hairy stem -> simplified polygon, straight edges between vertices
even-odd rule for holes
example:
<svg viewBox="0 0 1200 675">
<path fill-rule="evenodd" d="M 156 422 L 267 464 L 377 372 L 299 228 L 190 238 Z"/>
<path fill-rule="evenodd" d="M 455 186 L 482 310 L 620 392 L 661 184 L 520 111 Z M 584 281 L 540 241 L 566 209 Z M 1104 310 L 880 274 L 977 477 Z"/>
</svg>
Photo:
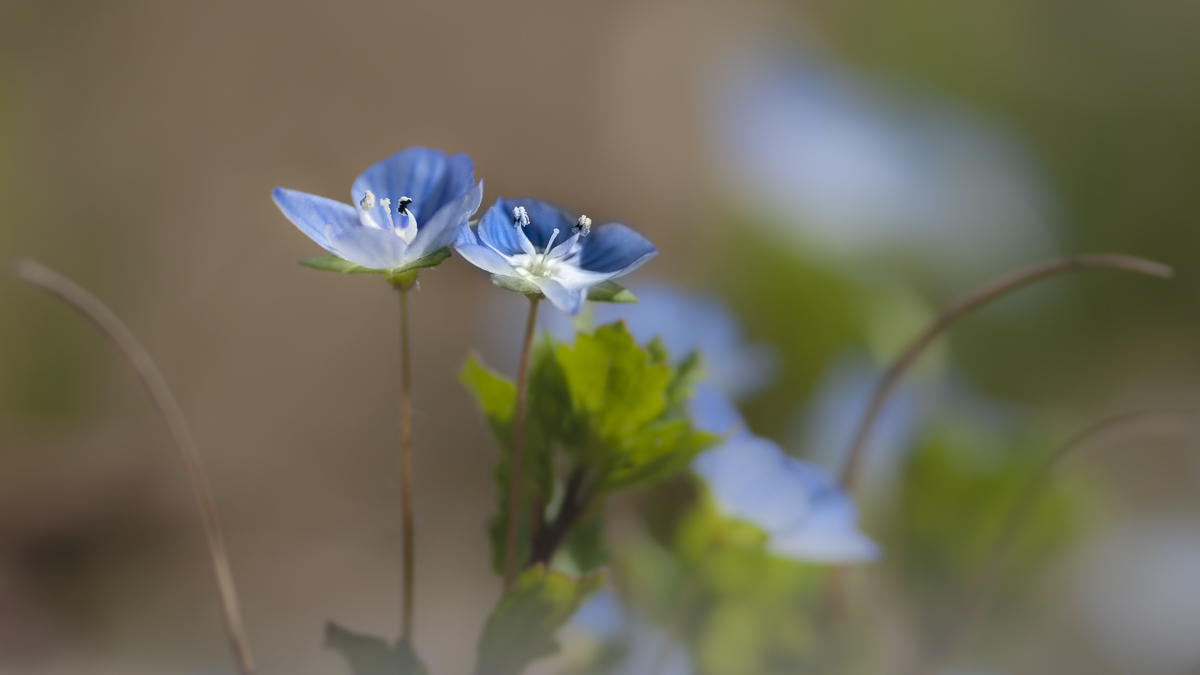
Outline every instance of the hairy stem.
<svg viewBox="0 0 1200 675">
<path fill-rule="evenodd" d="M 511 464 L 510 487 L 503 582 L 505 590 L 510 587 L 516 572 L 517 543 L 520 515 L 522 471 L 526 401 L 530 355 L 536 328 L 536 317 L 541 295 L 531 295 L 527 323 L 522 348 L 518 375 Z"/>
<path fill-rule="evenodd" d="M 1070 439 L 1047 457 L 1018 496 L 985 559 L 969 585 L 952 625 L 952 632 L 938 660 L 953 658 L 969 642 L 977 622 L 990 602 L 1004 566 L 1019 535 L 1035 508 L 1057 466 L 1069 456 L 1094 446 L 1094 442 L 1116 431 L 1149 421 L 1160 420 L 1183 421 L 1193 428 L 1196 423 L 1195 413 L 1189 411 L 1149 410 L 1128 413 L 1104 420 L 1087 428 Z"/>
<path fill-rule="evenodd" d="M 411 436 L 411 383 L 408 296 L 410 286 L 396 285 L 399 297 L 401 386 L 400 407 L 401 444 L 399 461 L 401 496 L 402 542 L 402 598 L 401 639 L 409 640 L 412 634 L 415 594 L 415 540 L 412 495 Z"/>
<path fill-rule="evenodd" d="M 245 633 L 232 572 L 212 493 L 197 446 L 178 403 L 161 372 L 147 351 L 123 322 L 96 297 L 58 272 L 32 260 L 22 260 L 15 264 L 15 273 L 18 278 L 48 291 L 85 316 L 114 344 L 141 381 L 156 406 L 170 433 L 191 480 L 203 522 L 219 591 L 223 619 L 228 639 L 240 672 L 244 675 L 251 675 L 255 668 Z"/>
<path fill-rule="evenodd" d="M 841 483 L 848 492 L 854 489 L 872 429 L 890 394 L 906 372 L 943 331 L 964 315 L 1012 292 L 1041 280 L 1078 270 L 1099 268 L 1127 271 L 1163 278 L 1170 278 L 1173 272 L 1170 267 L 1146 259 L 1114 254 L 1086 254 L 1037 263 L 1002 276 L 950 304 L 916 337 L 887 370 L 875 388 L 867 410 L 857 429 L 841 475 Z"/>
</svg>

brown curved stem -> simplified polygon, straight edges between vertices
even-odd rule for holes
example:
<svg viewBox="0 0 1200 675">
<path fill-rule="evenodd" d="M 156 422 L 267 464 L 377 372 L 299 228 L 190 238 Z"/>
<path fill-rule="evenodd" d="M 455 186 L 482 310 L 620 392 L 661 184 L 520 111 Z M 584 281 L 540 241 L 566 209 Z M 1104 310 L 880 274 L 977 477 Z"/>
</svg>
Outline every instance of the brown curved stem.
<svg viewBox="0 0 1200 675">
<path fill-rule="evenodd" d="M 58 272 L 32 260 L 23 260 L 16 263 L 14 271 L 18 278 L 48 291 L 85 316 L 114 344 L 141 381 L 153 401 L 170 432 L 191 480 L 203 522 L 219 591 L 224 623 L 228 639 L 240 672 L 244 675 L 252 675 L 254 667 L 239 608 L 237 593 L 212 493 L 197 446 L 180 408 L 163 375 L 148 353 L 125 324 L 96 297 Z"/>
<path fill-rule="evenodd" d="M 940 659 L 951 659 L 969 642 L 976 624 L 989 603 L 1000 578 L 1000 574 L 1019 535 L 1034 510 L 1054 471 L 1067 457 L 1094 446 L 1094 442 L 1118 430 L 1156 419 L 1171 420 L 1183 420 L 1194 426 L 1196 422 L 1195 412 L 1181 410 L 1148 410 L 1128 413 L 1103 420 L 1085 429 L 1057 448 L 1041 465 L 1017 498 L 984 561 L 968 588 L 951 627 L 953 631 Z"/>
<path fill-rule="evenodd" d="M 875 388 L 867 410 L 857 429 L 841 475 L 842 486 L 849 492 L 855 488 L 860 468 L 873 427 L 890 394 L 906 372 L 943 331 L 964 315 L 1012 292 L 1042 280 L 1082 269 L 1113 269 L 1169 279 L 1173 273 L 1171 268 L 1159 263 L 1136 257 L 1114 254 L 1084 254 L 1034 264 L 1002 276 L 984 285 L 975 291 L 951 303 L 916 337 L 887 370 Z"/>
<path fill-rule="evenodd" d="M 517 561 L 517 540 L 519 531 L 523 453 L 525 424 L 525 413 L 530 355 L 536 327 L 536 319 L 540 295 L 530 295 L 530 305 L 518 372 L 511 465 L 510 487 L 503 582 L 505 591 L 509 588 L 515 576 Z"/>
</svg>

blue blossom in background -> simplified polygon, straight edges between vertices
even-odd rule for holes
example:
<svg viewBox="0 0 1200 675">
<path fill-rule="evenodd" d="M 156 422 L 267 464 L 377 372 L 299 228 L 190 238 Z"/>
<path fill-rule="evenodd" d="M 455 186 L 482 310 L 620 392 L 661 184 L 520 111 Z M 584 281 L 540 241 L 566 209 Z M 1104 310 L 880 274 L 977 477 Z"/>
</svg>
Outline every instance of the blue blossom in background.
<svg viewBox="0 0 1200 675">
<path fill-rule="evenodd" d="M 661 339 L 669 354 L 678 362 L 695 351 L 700 351 L 704 368 L 704 379 L 735 399 L 740 399 L 756 393 L 772 383 L 777 374 L 778 355 L 770 345 L 762 343 L 747 343 L 737 319 L 726 306 L 714 298 L 663 284 L 649 284 L 630 287 L 639 300 L 634 304 L 597 304 L 593 306 L 591 320 L 596 326 L 624 319 L 629 330 L 640 343 L 646 343 L 656 337 Z M 560 341 L 571 342 L 576 330 L 571 321 L 559 315 L 550 314 L 541 319 L 541 325 Z"/>
<path fill-rule="evenodd" d="M 719 510 L 727 516 L 751 523 L 768 534 L 768 549 L 783 557 L 819 563 L 848 563 L 872 560 L 878 556 L 878 546 L 857 529 L 857 510 L 853 501 L 824 469 L 788 456 L 776 443 L 749 432 L 732 402 L 714 388 L 702 384 L 697 386 L 688 410 L 694 425 L 701 430 L 727 435 L 723 443 L 693 459 L 692 468 L 705 482 Z"/>
<path fill-rule="evenodd" d="M 794 446 L 789 436 L 789 446 L 803 448 L 806 456 L 833 470 L 837 470 L 845 460 L 857 428 L 861 422 L 874 391 L 882 376 L 882 370 L 863 359 L 841 358 L 828 368 L 814 395 L 797 416 L 797 430 L 793 435 L 797 440 Z M 911 377 L 902 381 L 892 393 L 876 422 L 867 448 L 862 469 L 863 483 L 877 488 L 894 476 L 915 442 L 918 431 L 930 418 L 935 407 L 938 385 L 925 379 Z"/>
<path fill-rule="evenodd" d="M 747 203 L 773 212 L 801 246 L 872 260 L 872 255 L 897 251 L 916 256 L 946 272 L 970 276 L 983 261 L 993 266 L 1015 263 L 1051 251 L 1057 209 L 1032 158 L 1010 134 L 949 103 L 890 82 L 869 78 L 828 60 L 786 52 L 757 57 L 715 83 L 707 108 L 706 126 L 712 139 L 715 164 Z"/>
<path fill-rule="evenodd" d="M 449 156 L 438 150 L 414 147 L 395 154 L 370 167 L 355 180 L 352 187 L 352 205 L 306 193 L 276 187 L 272 194 L 275 203 L 287 218 L 314 241 L 331 253 L 367 269 L 386 270 L 407 266 L 448 246 L 482 202 L 483 184 L 474 181 L 472 161 L 464 154 Z"/>
<path fill-rule="evenodd" d="M 575 614 L 560 635 L 571 651 L 569 644 L 579 641 L 596 644 L 622 643 L 625 648 L 623 658 L 608 671 L 613 675 L 642 675 L 649 672 L 658 675 L 693 675 L 695 668 L 686 646 L 673 642 L 667 631 L 652 624 L 623 605 L 619 597 L 613 591 L 605 589 L 594 594 Z"/>
<path fill-rule="evenodd" d="M 593 227 L 590 219 L 585 216 L 576 217 L 553 205 L 534 199 L 507 199 L 500 198 L 481 218 L 476 228 L 464 223 L 458 231 L 455 248 L 467 261 L 492 274 L 497 285 L 526 294 L 540 293 L 567 314 L 577 314 L 590 288 L 633 271 L 656 255 L 658 250 L 644 237 L 624 224 L 613 222 Z"/>
</svg>

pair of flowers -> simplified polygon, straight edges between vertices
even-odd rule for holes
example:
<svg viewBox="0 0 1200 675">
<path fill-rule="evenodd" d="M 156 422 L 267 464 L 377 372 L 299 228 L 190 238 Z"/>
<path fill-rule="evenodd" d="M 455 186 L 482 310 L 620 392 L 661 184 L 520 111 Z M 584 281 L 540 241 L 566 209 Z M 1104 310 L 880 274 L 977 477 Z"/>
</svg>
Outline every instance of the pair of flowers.
<svg viewBox="0 0 1200 675">
<path fill-rule="evenodd" d="M 401 151 L 368 168 L 352 185 L 352 205 L 297 191 L 275 188 L 272 198 L 287 218 L 318 244 L 336 256 L 367 270 L 395 276 L 440 262 L 450 244 L 468 261 L 491 274 L 498 286 L 530 295 L 541 294 L 566 313 L 577 313 L 591 288 L 633 271 L 658 253 L 648 240 L 624 224 L 613 222 L 593 227 L 590 219 L 535 199 L 498 199 L 475 224 L 470 221 L 483 200 L 483 181 L 475 182 L 472 161 L 464 154 L 449 156 L 438 150 L 416 147 Z"/>
</svg>

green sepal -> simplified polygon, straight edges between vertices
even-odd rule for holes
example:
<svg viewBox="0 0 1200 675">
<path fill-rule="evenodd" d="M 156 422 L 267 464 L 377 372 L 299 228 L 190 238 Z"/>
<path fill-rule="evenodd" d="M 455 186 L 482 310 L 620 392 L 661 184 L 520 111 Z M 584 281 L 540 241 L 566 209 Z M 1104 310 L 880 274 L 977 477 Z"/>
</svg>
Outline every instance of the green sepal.
<svg viewBox="0 0 1200 675">
<path fill-rule="evenodd" d="M 503 596 L 485 625 L 479 646 L 475 675 L 518 675 L 534 660 L 556 653 L 560 647 L 555 634 L 571 617 L 586 598 L 603 586 L 605 575 L 601 570 L 576 580 L 538 565 L 530 568 L 518 576 L 513 585 Z"/>
<path fill-rule="evenodd" d="M 605 281 L 590 288 L 588 292 L 587 299 L 593 302 L 601 302 L 625 304 L 635 303 L 639 300 L 631 291 L 612 281 Z"/>
<path fill-rule="evenodd" d="M 436 266 L 451 256 L 451 249 L 447 246 L 408 264 L 389 269 L 373 269 L 364 267 L 331 253 L 299 261 L 301 265 L 319 270 L 335 272 L 343 274 L 377 274 L 392 279 L 404 279 L 409 277 L 416 278 L 414 273 L 424 268 Z"/>
<path fill-rule="evenodd" d="M 627 289 L 612 281 L 606 281 L 589 288 L 587 296 L 587 300 L 595 302 L 620 303 L 637 303 L 637 297 Z M 513 292 L 531 296 L 543 296 L 541 290 L 532 282 L 519 277 L 502 275 L 491 275 L 492 283 L 498 287 Z"/>
<path fill-rule="evenodd" d="M 536 285 L 529 281 L 518 277 L 501 275 L 492 275 L 491 279 L 493 284 L 505 290 L 525 295 L 542 296 L 541 290 Z"/>
<path fill-rule="evenodd" d="M 410 642 L 402 639 L 390 646 L 383 638 L 350 632 L 330 620 L 326 628 L 326 647 L 341 653 L 347 660 L 353 675 L 428 675 L 427 669 L 417 656 Z"/>
</svg>

